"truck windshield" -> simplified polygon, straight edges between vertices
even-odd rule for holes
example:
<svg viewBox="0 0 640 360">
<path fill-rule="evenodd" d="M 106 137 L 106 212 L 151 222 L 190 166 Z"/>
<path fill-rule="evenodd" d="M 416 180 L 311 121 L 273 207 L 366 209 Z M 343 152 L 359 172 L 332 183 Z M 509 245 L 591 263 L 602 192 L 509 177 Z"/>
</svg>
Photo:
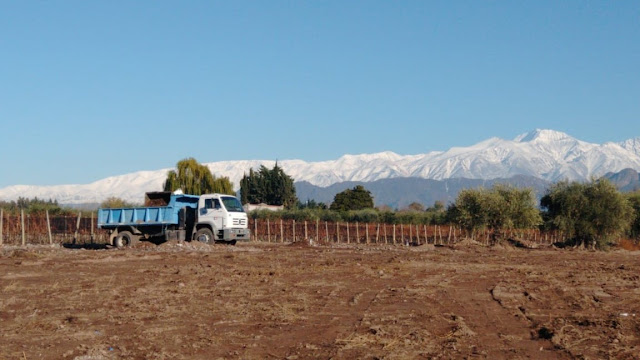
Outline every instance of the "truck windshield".
<svg viewBox="0 0 640 360">
<path fill-rule="evenodd" d="M 233 197 L 221 197 L 221 199 L 227 211 L 232 212 L 244 212 L 243 208 L 240 202 L 237 198 Z"/>
</svg>

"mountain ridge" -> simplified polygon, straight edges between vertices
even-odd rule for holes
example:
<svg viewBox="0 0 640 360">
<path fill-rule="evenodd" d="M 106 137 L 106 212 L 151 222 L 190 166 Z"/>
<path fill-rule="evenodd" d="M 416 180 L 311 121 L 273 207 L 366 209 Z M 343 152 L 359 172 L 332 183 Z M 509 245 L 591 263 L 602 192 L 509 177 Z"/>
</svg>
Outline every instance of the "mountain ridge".
<svg viewBox="0 0 640 360">
<path fill-rule="evenodd" d="M 400 155 L 390 151 L 368 154 L 346 154 L 335 160 L 308 162 L 298 159 L 278 161 L 279 166 L 297 182 L 306 182 L 319 187 L 328 187 L 334 184 L 348 182 L 373 182 L 378 180 L 394 178 L 417 178 L 439 180 L 460 178 L 477 180 L 507 179 L 520 175 L 538 178 L 547 182 L 562 180 L 577 180 L 581 181 L 626 169 L 640 170 L 640 137 L 616 143 L 593 144 L 576 139 L 565 133 L 547 129 L 536 129 L 509 140 L 493 137 L 467 147 L 453 147 L 446 151 L 436 151 L 414 155 Z M 170 168 L 151 171 L 142 171 L 106 178 L 87 184 L 40 186 L 28 185 L 14 185 L 0 189 L 0 200 L 14 200 L 20 197 L 54 199 L 67 204 L 98 203 L 111 196 L 139 202 L 147 191 L 159 191 Z M 257 169 L 262 165 L 271 168 L 277 162 L 269 160 L 240 160 L 205 163 L 215 176 L 228 176 L 237 188 L 240 179 L 251 168 Z"/>
</svg>

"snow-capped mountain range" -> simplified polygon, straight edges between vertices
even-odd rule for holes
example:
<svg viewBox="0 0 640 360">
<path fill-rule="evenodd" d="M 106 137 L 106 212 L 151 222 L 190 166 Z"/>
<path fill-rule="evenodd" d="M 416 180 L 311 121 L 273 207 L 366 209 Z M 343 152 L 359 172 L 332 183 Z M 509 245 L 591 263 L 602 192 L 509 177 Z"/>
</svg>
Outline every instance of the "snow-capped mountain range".
<svg viewBox="0 0 640 360">
<path fill-rule="evenodd" d="M 595 144 L 581 141 L 559 131 L 538 129 L 509 140 L 492 138 L 468 147 L 456 147 L 445 151 L 414 155 L 399 155 L 390 151 L 372 154 L 345 155 L 336 160 L 317 162 L 307 162 L 300 160 L 282 160 L 277 162 L 296 182 L 306 181 L 314 185 L 324 187 L 346 181 L 361 181 L 366 182 L 389 178 L 412 177 L 439 180 L 451 178 L 485 179 L 508 178 L 517 175 L 527 175 L 553 182 L 561 180 L 584 180 L 629 168 L 640 171 L 640 137 L 617 143 Z M 143 171 L 110 177 L 88 184 L 44 186 L 15 185 L 0 189 L 0 200 L 14 200 L 19 197 L 53 199 L 63 204 L 98 203 L 109 197 L 113 196 L 140 203 L 146 191 L 160 191 L 169 168 L 153 171 Z M 261 165 L 272 168 L 276 162 L 269 160 L 247 160 L 243 161 L 226 161 L 206 163 L 215 176 L 228 176 L 237 187 L 243 175 L 251 168 L 257 169 Z"/>
</svg>

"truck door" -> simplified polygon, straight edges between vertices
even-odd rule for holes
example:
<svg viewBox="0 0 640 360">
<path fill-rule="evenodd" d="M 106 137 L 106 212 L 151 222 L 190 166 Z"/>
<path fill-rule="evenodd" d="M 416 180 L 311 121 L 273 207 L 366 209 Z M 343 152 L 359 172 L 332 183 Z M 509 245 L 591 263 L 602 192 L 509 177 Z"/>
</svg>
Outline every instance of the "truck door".
<svg viewBox="0 0 640 360">
<path fill-rule="evenodd" d="M 222 206 L 218 198 L 206 198 L 203 205 L 200 209 L 199 216 L 199 223 L 208 223 L 213 224 L 215 228 L 214 231 L 221 230 L 223 227 L 223 218 L 225 214 Z"/>
</svg>

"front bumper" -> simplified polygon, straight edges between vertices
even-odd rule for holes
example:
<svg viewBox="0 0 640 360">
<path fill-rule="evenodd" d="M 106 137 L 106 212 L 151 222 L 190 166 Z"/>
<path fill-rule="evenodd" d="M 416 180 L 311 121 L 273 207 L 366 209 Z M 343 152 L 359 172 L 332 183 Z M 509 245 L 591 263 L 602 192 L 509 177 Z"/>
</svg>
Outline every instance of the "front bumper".
<svg viewBox="0 0 640 360">
<path fill-rule="evenodd" d="M 249 229 L 241 228 L 234 228 L 230 229 L 227 229 L 223 230 L 223 239 L 221 240 L 228 241 L 250 241 L 250 231 Z"/>
</svg>

